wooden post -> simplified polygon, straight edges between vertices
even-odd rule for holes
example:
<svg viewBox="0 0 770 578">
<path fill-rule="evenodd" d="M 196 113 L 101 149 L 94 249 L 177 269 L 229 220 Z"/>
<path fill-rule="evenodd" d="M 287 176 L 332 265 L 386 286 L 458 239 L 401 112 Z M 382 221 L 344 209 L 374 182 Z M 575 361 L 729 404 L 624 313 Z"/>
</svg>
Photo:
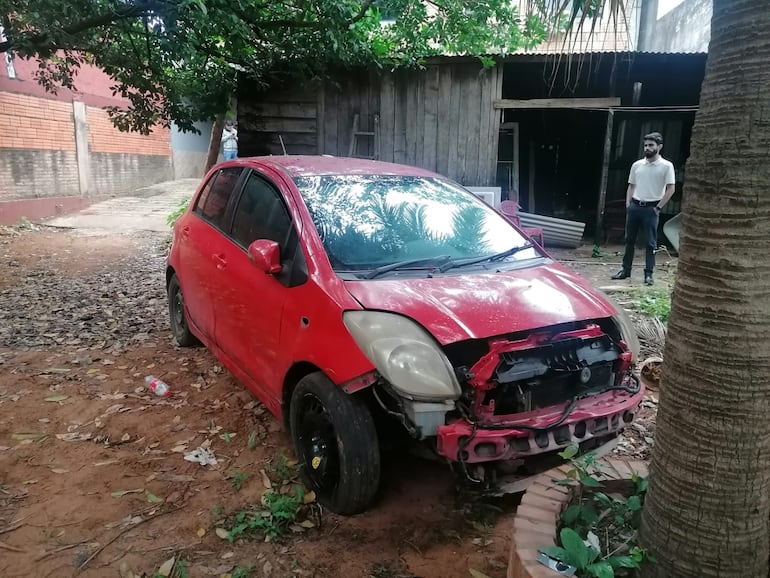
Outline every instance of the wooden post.
<svg viewBox="0 0 770 578">
<path fill-rule="evenodd" d="M 596 245 L 600 245 L 603 240 L 603 226 L 608 180 L 609 165 L 612 147 L 612 137 L 613 129 L 614 111 L 611 107 L 608 112 L 605 136 L 601 180 L 597 210 L 596 226 L 595 230 L 594 241 Z"/>
</svg>

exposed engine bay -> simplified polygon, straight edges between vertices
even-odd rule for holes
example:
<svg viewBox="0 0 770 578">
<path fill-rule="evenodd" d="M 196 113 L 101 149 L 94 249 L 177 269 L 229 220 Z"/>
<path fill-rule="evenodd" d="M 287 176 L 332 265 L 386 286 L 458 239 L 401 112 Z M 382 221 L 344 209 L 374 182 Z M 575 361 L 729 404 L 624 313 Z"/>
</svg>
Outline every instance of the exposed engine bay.
<svg viewBox="0 0 770 578">
<path fill-rule="evenodd" d="M 414 437 L 428 441 L 435 439 L 435 452 L 459 466 L 468 479 L 478 483 L 480 468 L 499 465 L 514 471 L 532 457 L 555 452 L 571 443 L 592 447 L 612 439 L 634 418 L 643 395 L 643 387 L 632 371 L 632 354 L 609 319 L 543 328 L 525 335 L 514 335 L 454 344 L 444 348 L 462 386 L 462 396 L 454 402 L 424 403 L 400 399 L 401 411 L 402 422 Z"/>
</svg>

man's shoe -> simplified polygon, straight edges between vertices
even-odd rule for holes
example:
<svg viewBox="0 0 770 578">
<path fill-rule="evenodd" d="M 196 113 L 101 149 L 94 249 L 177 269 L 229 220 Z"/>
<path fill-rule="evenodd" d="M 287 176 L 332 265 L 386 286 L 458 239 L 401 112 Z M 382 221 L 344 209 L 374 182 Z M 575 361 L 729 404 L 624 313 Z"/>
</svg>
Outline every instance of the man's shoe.
<svg viewBox="0 0 770 578">
<path fill-rule="evenodd" d="M 649 286 L 653 285 L 654 281 L 653 280 L 653 276 L 650 274 L 645 274 L 644 281 L 645 285 L 649 285 Z"/>
<path fill-rule="evenodd" d="M 621 270 L 611 277 L 611 279 L 616 280 L 620 280 L 625 279 L 630 277 L 631 275 L 630 271 L 624 270 L 626 269 L 621 269 Z"/>
</svg>

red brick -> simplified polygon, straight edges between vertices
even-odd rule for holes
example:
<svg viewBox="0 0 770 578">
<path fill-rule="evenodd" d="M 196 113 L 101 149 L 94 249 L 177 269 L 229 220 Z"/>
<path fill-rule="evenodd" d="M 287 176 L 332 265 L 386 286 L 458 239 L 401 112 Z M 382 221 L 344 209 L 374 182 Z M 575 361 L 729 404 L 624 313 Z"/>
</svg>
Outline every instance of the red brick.
<svg viewBox="0 0 770 578">
<path fill-rule="evenodd" d="M 557 496 L 545 497 L 536 493 L 527 491 L 522 499 L 521 504 L 540 508 L 554 513 L 558 515 L 562 511 L 565 506 L 565 500 L 555 499 Z"/>
<path fill-rule="evenodd" d="M 555 533 L 533 532 L 519 532 L 514 534 L 512 542 L 518 548 L 537 548 L 555 545 Z"/>
<path fill-rule="evenodd" d="M 514 521 L 514 530 L 517 534 L 515 535 L 532 533 L 551 534 L 555 533 L 555 523 L 551 521 L 547 521 L 535 519 L 532 519 L 518 515 Z"/>
</svg>

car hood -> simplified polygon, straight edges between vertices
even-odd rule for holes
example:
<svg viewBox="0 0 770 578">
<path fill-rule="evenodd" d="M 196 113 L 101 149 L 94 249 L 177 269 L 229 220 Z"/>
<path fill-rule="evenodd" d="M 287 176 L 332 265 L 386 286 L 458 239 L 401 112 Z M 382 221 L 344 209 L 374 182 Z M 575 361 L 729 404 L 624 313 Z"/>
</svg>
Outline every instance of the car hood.
<svg viewBox="0 0 770 578">
<path fill-rule="evenodd" d="M 490 273 L 459 275 L 442 275 L 430 278 L 381 279 L 344 282 L 353 297 L 366 309 L 395 312 L 410 317 L 425 327 L 442 345 L 473 338 L 484 338 L 568 322 L 607 317 L 616 313 L 614 306 L 610 303 L 585 280 L 561 265 L 552 263 L 530 268 Z"/>
</svg>

